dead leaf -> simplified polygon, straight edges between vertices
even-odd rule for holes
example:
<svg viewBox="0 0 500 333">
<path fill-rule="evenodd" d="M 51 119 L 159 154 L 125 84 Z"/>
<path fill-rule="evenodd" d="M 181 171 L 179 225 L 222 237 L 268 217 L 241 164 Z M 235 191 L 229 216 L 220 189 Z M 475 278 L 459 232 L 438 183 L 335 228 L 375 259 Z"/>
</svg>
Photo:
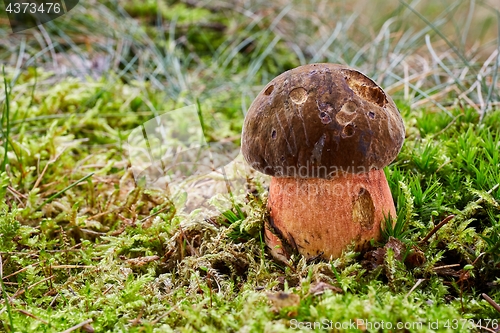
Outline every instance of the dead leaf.
<svg viewBox="0 0 500 333">
<path fill-rule="evenodd" d="M 323 282 L 319 282 L 311 285 L 309 292 L 310 294 L 315 295 L 320 295 L 324 293 L 325 291 L 330 290 L 335 293 L 342 293 L 343 291 L 342 289 L 334 286 L 330 284 Z"/>
<path fill-rule="evenodd" d="M 400 240 L 393 237 L 390 237 L 384 248 L 387 252 L 388 247 L 392 249 L 394 253 L 394 258 L 399 261 L 403 261 L 403 256 L 406 250 L 406 245 L 401 241 Z"/>
<path fill-rule="evenodd" d="M 419 249 L 418 247 L 414 246 L 413 245 L 412 249 L 408 255 L 405 260 L 405 262 L 410 268 L 418 267 L 424 264 L 426 260 L 425 257 L 424 252 Z"/>
</svg>

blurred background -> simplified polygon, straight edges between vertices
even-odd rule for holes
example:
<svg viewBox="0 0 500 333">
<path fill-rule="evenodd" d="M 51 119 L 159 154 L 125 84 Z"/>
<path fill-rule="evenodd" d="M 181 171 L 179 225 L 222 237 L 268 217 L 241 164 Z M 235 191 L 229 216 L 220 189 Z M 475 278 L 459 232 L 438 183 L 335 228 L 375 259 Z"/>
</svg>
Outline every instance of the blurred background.
<svg viewBox="0 0 500 333">
<path fill-rule="evenodd" d="M 42 68 L 45 72 L 39 79 L 39 89 L 45 83 L 52 84 L 63 77 L 76 77 L 82 80 L 99 80 L 108 84 L 95 93 L 102 94 L 119 81 L 130 85 L 130 98 L 123 101 L 133 108 L 145 111 L 176 108 L 199 101 L 209 111 L 224 114 L 228 119 L 241 118 L 252 100 L 264 84 L 283 71 L 306 63 L 319 62 L 343 63 L 359 69 L 374 79 L 398 100 L 404 101 L 413 107 L 427 105 L 445 112 L 449 106 L 460 102 L 483 112 L 498 100 L 497 84 L 500 19 L 500 2 L 494 0 L 398 1 L 365 0 L 351 1 L 216 1 L 211 0 L 155 1 L 126 0 L 122 1 L 83 1 L 66 15 L 44 25 L 13 34 L 4 11 L 0 16 L 0 60 L 16 81 L 26 82 L 33 73 L 33 68 Z"/>
</svg>

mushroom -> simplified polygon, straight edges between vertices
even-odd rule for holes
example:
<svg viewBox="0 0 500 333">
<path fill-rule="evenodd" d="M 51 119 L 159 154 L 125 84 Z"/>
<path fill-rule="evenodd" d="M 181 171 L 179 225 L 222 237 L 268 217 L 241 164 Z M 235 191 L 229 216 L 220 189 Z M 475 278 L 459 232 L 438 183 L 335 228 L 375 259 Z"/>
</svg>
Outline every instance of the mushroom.
<svg viewBox="0 0 500 333">
<path fill-rule="evenodd" d="M 283 73 L 267 84 L 252 103 L 245 117 L 242 136 L 242 153 L 247 163 L 256 170 L 271 176 L 268 201 L 269 218 L 265 225 L 265 240 L 275 259 L 287 261 L 292 253 L 299 253 L 309 259 L 319 257 L 326 259 L 339 257 L 354 241 L 356 251 L 366 249 L 371 239 L 380 240 L 382 222 L 389 216 L 395 219 L 395 207 L 383 169 L 397 156 L 403 144 L 405 132 L 403 121 L 393 100 L 373 81 L 357 70 L 339 64 L 318 63 L 298 67 Z"/>
</svg>

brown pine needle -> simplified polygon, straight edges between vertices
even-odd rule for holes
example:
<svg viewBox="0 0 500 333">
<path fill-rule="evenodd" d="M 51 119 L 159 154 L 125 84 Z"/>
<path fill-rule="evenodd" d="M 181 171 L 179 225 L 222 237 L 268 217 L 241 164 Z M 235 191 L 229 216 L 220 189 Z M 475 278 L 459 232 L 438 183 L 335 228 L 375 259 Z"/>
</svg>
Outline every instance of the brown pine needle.
<svg viewBox="0 0 500 333">
<path fill-rule="evenodd" d="M 500 305 L 497 303 L 486 294 L 484 293 L 483 292 L 482 296 L 488 303 L 500 313 Z"/>
<path fill-rule="evenodd" d="M 27 290 L 29 290 L 40 284 L 49 280 L 55 277 L 55 275 L 52 275 L 35 283 L 31 285 L 26 288 L 19 290 L 12 296 L 12 300 L 20 295 L 25 294 L 23 293 Z"/>
<path fill-rule="evenodd" d="M 79 268 L 93 268 L 96 266 L 86 265 L 51 265 L 53 266 L 49 266 L 53 269 L 62 269 Z"/>
<path fill-rule="evenodd" d="M 9 278 L 10 277 L 14 276 L 27 270 L 30 268 L 34 267 L 40 263 L 35 263 L 30 265 L 29 265 L 15 272 L 3 277 L 4 280 Z"/>
<path fill-rule="evenodd" d="M 25 315 L 41 322 L 48 325 L 49 323 L 46 321 L 24 310 L 20 309 L 17 309 L 15 310 Z"/>
<path fill-rule="evenodd" d="M 442 221 L 432 229 L 426 237 L 420 241 L 420 243 L 424 243 L 430 239 L 437 231 L 455 217 L 455 215 L 449 215 Z"/>
<path fill-rule="evenodd" d="M 438 266 L 433 268 L 433 270 L 437 270 L 451 268 L 458 267 L 461 265 L 459 264 L 449 264 L 451 265 Z"/>
</svg>

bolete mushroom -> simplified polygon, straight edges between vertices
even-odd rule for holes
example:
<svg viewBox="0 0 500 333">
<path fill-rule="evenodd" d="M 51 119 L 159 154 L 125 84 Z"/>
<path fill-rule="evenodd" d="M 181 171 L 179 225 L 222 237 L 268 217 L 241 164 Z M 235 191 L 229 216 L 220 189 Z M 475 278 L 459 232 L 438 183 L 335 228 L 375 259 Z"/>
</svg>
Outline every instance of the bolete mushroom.
<svg viewBox="0 0 500 333">
<path fill-rule="evenodd" d="M 275 258 L 284 261 L 296 252 L 308 258 L 322 257 L 326 259 L 339 257 L 348 246 L 354 242 L 357 250 L 364 249 L 371 239 L 380 239 L 382 223 L 386 217 L 396 218 L 395 207 L 383 169 L 397 156 L 403 144 L 405 133 L 403 121 L 393 100 L 372 80 L 357 70 L 339 64 L 318 63 L 303 66 L 284 72 L 267 84 L 252 103 L 245 117 L 242 138 L 242 153 L 248 164 L 256 170 L 271 176 L 268 202 L 269 218 L 265 226 L 265 240 Z"/>
</svg>

